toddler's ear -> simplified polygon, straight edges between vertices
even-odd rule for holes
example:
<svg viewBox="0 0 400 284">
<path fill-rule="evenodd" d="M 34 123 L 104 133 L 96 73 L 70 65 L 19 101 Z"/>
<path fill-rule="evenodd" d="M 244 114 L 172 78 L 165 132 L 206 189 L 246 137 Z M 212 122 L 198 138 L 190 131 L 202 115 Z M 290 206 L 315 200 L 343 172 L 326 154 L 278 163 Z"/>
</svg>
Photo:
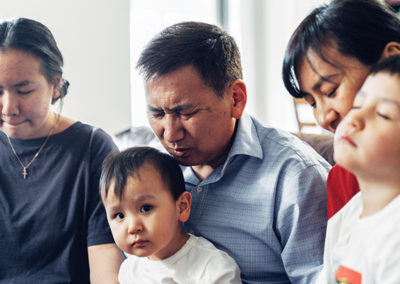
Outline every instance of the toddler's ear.
<svg viewBox="0 0 400 284">
<path fill-rule="evenodd" d="M 186 191 L 182 193 L 176 202 L 179 221 L 184 222 L 186 222 L 189 218 L 191 209 L 192 195 L 187 191 Z"/>
</svg>

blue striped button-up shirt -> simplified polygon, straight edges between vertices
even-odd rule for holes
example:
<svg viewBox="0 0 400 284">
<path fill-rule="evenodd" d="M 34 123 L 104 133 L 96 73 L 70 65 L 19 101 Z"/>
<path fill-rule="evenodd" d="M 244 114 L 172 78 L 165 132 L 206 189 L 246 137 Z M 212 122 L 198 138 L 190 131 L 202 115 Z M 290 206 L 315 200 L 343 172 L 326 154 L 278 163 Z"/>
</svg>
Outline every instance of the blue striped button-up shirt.
<svg viewBox="0 0 400 284">
<path fill-rule="evenodd" d="M 234 258 L 240 267 L 243 283 L 313 283 L 321 267 L 327 218 L 326 213 L 326 179 L 330 166 L 310 147 L 295 137 L 283 131 L 264 127 L 245 113 L 238 122 L 238 126 L 232 147 L 224 164 L 215 169 L 207 178 L 201 181 L 196 177 L 190 167 L 184 168 L 186 186 L 193 196 L 192 209 L 190 219 L 184 224 L 186 231 L 205 237 Z"/>
</svg>

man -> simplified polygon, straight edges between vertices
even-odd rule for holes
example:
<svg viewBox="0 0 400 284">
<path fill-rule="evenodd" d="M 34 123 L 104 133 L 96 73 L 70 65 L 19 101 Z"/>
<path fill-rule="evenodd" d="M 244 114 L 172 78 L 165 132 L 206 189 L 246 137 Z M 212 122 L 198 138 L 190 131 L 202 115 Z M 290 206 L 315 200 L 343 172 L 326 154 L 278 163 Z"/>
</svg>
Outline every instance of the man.
<svg viewBox="0 0 400 284">
<path fill-rule="evenodd" d="M 216 246 L 230 254 L 237 262 L 241 270 L 243 283 L 312 283 L 321 266 L 326 225 L 326 181 L 329 165 L 301 141 L 282 131 L 263 127 L 254 118 L 243 112 L 247 98 L 246 87 L 243 81 L 239 52 L 233 38 L 214 25 L 194 22 L 185 22 L 168 27 L 153 39 L 145 48 L 136 66 L 144 74 L 149 123 L 165 149 L 183 165 L 186 186 L 193 196 L 191 217 L 185 225 L 187 231 L 211 240 Z"/>
</svg>

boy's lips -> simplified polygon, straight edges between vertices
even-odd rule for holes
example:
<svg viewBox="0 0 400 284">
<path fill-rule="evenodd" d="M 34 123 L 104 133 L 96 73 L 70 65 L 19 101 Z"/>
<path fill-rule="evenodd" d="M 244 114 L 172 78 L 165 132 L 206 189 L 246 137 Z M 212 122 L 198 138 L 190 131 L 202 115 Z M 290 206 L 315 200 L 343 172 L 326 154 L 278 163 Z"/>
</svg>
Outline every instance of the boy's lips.
<svg viewBox="0 0 400 284">
<path fill-rule="evenodd" d="M 358 147 L 357 146 L 353 140 L 347 135 L 342 135 L 344 136 L 341 136 L 340 140 L 342 140 L 346 142 L 352 146 L 354 147 Z"/>
</svg>

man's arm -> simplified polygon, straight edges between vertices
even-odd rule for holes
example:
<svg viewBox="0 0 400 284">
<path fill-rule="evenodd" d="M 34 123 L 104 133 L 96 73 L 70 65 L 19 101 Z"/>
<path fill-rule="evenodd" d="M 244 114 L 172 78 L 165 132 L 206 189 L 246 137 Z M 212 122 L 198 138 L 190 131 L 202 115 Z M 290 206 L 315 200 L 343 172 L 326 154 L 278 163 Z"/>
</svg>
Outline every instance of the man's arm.
<svg viewBox="0 0 400 284">
<path fill-rule="evenodd" d="M 286 272 L 292 283 L 314 283 L 318 274 L 322 267 L 324 245 L 327 221 L 326 206 L 326 187 L 327 169 L 319 165 L 315 165 L 304 168 L 293 167 L 294 174 L 284 179 L 277 202 L 278 207 L 276 221 L 277 226 L 276 229 L 281 241 L 283 247 L 281 256 Z"/>
<path fill-rule="evenodd" d="M 89 245 L 88 250 L 90 273 L 90 282 L 94 284 L 103 283 L 118 283 L 118 274 L 120 266 L 125 257 L 121 250 L 113 243 L 109 243 L 111 244 L 106 244 L 90 246 Z"/>
</svg>

